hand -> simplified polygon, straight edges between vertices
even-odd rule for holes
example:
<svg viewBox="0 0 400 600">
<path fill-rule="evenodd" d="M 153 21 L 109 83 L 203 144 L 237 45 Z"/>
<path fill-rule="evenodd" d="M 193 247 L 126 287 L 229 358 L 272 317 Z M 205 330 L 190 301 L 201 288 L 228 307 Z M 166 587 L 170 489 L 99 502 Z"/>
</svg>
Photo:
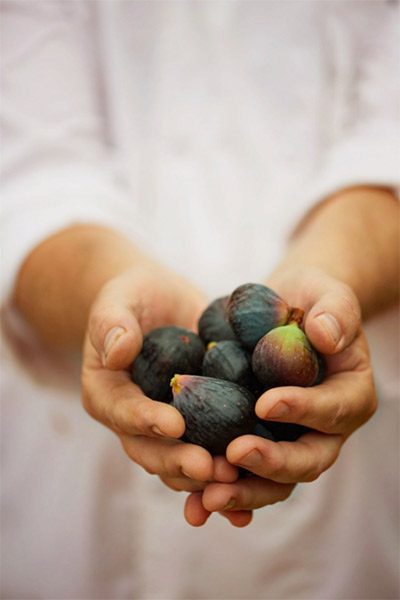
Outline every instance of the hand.
<svg viewBox="0 0 400 600">
<path fill-rule="evenodd" d="M 101 290 L 91 308 L 85 340 L 82 374 L 82 391 L 83 405 L 89 414 L 117 434 L 127 455 L 150 473 L 158 475 L 172 489 L 190 491 L 202 489 L 208 480 L 235 481 L 238 471 L 221 456 L 214 460 L 204 448 L 179 441 L 185 429 L 184 419 L 176 409 L 168 404 L 151 400 L 131 380 L 127 369 L 140 351 L 144 334 L 157 327 L 165 325 L 175 325 L 194 329 L 205 303 L 202 295 L 184 279 L 152 263 L 148 263 L 127 270 L 107 283 Z"/>
<path fill-rule="evenodd" d="M 242 526 L 251 522 L 251 510 L 286 499 L 290 494 L 296 483 L 313 481 L 334 463 L 344 442 L 353 432 L 370 418 L 376 409 L 376 399 L 367 343 L 360 326 L 360 309 L 357 299 L 349 287 L 318 269 L 307 268 L 287 271 L 281 276 L 277 275 L 269 283 L 289 304 L 305 309 L 305 332 L 316 349 L 326 355 L 327 376 L 322 384 L 307 388 L 289 386 L 270 389 L 259 398 L 256 405 L 256 413 L 261 419 L 299 423 L 315 430 L 304 435 L 295 442 L 272 442 L 259 437 L 247 435 L 236 439 L 228 446 L 226 455 L 229 462 L 235 465 L 244 467 L 254 475 L 229 483 L 209 483 L 203 491 L 190 495 L 185 506 L 185 516 L 189 523 L 198 525 L 204 523 L 211 512 L 236 513 L 236 525 Z"/>
</svg>

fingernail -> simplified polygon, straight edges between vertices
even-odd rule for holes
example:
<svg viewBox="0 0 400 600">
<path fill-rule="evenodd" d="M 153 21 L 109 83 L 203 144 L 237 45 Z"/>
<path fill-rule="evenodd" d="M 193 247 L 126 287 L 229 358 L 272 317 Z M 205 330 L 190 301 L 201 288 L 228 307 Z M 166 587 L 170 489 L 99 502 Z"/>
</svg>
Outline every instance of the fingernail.
<svg viewBox="0 0 400 600">
<path fill-rule="evenodd" d="M 106 360 L 113 346 L 117 341 L 126 331 L 125 329 L 119 326 L 116 326 L 109 331 L 106 335 L 104 345 L 104 356 Z"/>
<path fill-rule="evenodd" d="M 262 461 L 263 457 L 261 453 L 258 449 L 252 449 L 248 454 L 244 455 L 240 461 L 237 462 L 242 466 L 249 467 L 255 467 L 259 465 Z"/>
<path fill-rule="evenodd" d="M 225 510 L 229 510 L 233 509 L 236 505 L 236 500 L 235 498 L 231 498 L 228 502 L 224 507 L 222 510 L 225 511 Z"/>
<path fill-rule="evenodd" d="M 290 413 L 290 409 L 288 405 L 283 402 L 279 402 L 273 406 L 266 414 L 264 418 L 280 418 L 285 416 L 289 414 Z"/>
<path fill-rule="evenodd" d="M 194 478 L 183 469 L 181 467 L 181 473 L 186 477 L 190 479 L 192 479 Z"/>
<path fill-rule="evenodd" d="M 328 313 L 322 313 L 315 318 L 318 319 L 320 325 L 330 338 L 336 347 L 341 337 L 341 329 L 337 320 L 332 314 Z"/>
</svg>

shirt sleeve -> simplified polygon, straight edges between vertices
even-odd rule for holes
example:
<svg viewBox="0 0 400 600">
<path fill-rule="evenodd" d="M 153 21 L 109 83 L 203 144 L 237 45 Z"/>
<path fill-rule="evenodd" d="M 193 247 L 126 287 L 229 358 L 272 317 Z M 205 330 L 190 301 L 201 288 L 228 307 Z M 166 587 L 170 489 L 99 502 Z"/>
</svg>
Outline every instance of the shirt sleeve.
<svg viewBox="0 0 400 600">
<path fill-rule="evenodd" d="M 398 3 L 386 2 L 350 2 L 333 2 L 324 24 L 323 32 L 329 58 L 328 76 L 331 80 L 330 93 L 326 100 L 326 121 L 321 128 L 326 140 L 326 151 L 322 153 L 321 161 L 307 190 L 310 200 L 318 201 L 340 189 L 357 185 L 379 185 L 391 187 L 398 192 L 400 176 L 399 114 L 400 84 L 398 73 L 400 55 L 398 46 L 400 17 Z"/>
<path fill-rule="evenodd" d="M 2 186 L 2 249 L 3 275 L 1 287 L 2 300 L 9 296 L 18 269 L 26 256 L 32 248 L 57 230 L 77 222 L 96 222 L 124 230 L 127 223 L 133 224 L 135 217 L 135 204 L 122 178 L 118 163 L 107 139 L 106 114 L 96 62 L 96 24 L 93 3 L 69 2 L 17 2 L 2 2 L 1 34 L 2 38 L 2 99 L 1 106 L 2 140 L 1 182 Z"/>
</svg>

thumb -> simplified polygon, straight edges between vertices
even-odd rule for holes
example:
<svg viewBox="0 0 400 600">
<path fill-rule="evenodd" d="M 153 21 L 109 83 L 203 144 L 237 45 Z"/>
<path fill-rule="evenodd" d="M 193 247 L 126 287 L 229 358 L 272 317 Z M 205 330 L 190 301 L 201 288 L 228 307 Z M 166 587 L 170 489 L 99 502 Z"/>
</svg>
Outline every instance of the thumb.
<svg viewBox="0 0 400 600">
<path fill-rule="evenodd" d="M 352 343 L 359 331 L 361 322 L 361 312 L 358 300 L 351 288 L 345 284 L 330 278 L 321 282 L 320 287 L 311 292 L 311 307 L 306 315 L 305 324 L 305 333 L 315 348 L 323 354 L 335 354 L 340 352 Z"/>
<path fill-rule="evenodd" d="M 127 369 L 141 350 L 143 339 L 142 333 L 137 319 L 128 303 L 124 303 L 123 295 L 117 297 L 113 294 L 107 293 L 99 296 L 92 308 L 88 323 L 88 337 L 97 354 L 99 359 L 104 367 L 114 370 Z"/>
</svg>

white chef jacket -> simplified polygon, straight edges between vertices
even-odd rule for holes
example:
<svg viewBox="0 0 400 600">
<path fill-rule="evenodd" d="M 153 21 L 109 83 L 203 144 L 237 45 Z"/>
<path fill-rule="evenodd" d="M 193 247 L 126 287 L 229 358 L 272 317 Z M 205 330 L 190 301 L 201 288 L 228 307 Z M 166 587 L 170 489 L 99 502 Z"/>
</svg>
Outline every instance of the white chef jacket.
<svg viewBox="0 0 400 600">
<path fill-rule="evenodd" d="M 18 268 L 30 250 L 54 231 L 76 222 L 99 222 L 120 230 L 153 255 L 203 287 L 211 299 L 230 292 L 239 283 L 264 280 L 281 255 L 289 232 L 307 209 L 333 191 L 356 183 L 398 186 L 398 2 L 158 1 L 35 2 L 2 1 L 2 244 L 3 248 L 2 441 L 2 598 L 34 599 L 317 599 L 386 599 L 398 597 L 396 511 L 398 507 L 397 314 L 391 310 L 367 325 L 380 399 L 378 414 L 348 440 L 336 464 L 314 483 L 298 485 L 288 501 L 256 511 L 252 525 L 240 531 L 216 515 L 201 529 L 190 528 L 182 518 L 184 495 L 173 492 L 129 461 L 114 435 L 86 415 L 79 401 L 79 367 L 47 352 L 10 307 L 8 300 Z"/>
</svg>

